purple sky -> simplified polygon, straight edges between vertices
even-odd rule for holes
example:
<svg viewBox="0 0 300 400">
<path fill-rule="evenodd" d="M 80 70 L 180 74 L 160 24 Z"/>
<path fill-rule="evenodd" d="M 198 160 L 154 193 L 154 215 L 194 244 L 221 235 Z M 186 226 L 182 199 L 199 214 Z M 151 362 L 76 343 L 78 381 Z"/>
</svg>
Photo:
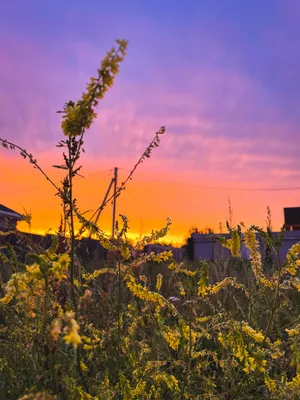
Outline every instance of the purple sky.
<svg viewBox="0 0 300 400">
<path fill-rule="evenodd" d="M 217 0 L 113 1 L 90 0 L 83 2 L 54 0 L 47 2 L 30 0 L 3 2 L 0 7 L 0 47 L 1 51 L 0 78 L 0 135 L 28 147 L 38 155 L 46 154 L 59 138 L 60 116 L 54 113 L 69 99 L 76 100 L 106 52 L 110 49 L 116 38 L 129 39 L 128 55 L 114 86 L 99 107 L 99 117 L 86 140 L 87 151 L 93 162 L 114 166 L 118 161 L 129 167 L 144 148 L 160 125 L 166 125 L 168 133 L 146 171 L 163 171 L 174 182 L 181 173 L 182 180 L 217 182 L 226 185 L 261 187 L 289 187 L 300 186 L 299 129 L 300 71 L 300 2 L 296 0 Z M 291 201 L 296 201 L 299 197 L 296 191 Z"/>
</svg>

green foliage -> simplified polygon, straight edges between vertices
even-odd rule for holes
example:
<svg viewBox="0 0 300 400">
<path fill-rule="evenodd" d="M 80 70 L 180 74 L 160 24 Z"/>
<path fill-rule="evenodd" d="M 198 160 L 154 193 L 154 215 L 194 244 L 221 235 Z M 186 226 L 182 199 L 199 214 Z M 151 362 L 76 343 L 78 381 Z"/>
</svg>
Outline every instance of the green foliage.
<svg viewBox="0 0 300 400">
<path fill-rule="evenodd" d="M 75 103 L 73 101 L 69 101 L 64 107 L 63 116 L 62 129 L 66 137 L 82 135 L 86 129 L 88 129 L 97 115 L 95 109 L 108 90 L 113 84 L 116 76 L 119 71 L 119 65 L 123 60 L 126 54 L 127 41 L 123 40 L 117 40 L 117 48 L 113 47 L 107 54 L 103 61 L 96 77 L 92 77 L 83 94 L 80 100 Z"/>
<path fill-rule="evenodd" d="M 68 275 L 70 256 L 56 253 L 57 239 L 53 240 L 51 247 L 42 254 L 37 255 L 33 264 L 24 266 L 24 270 L 13 275 L 5 288 L 5 295 L 0 302 L 3 318 L 1 330 L 1 391 L 10 399 L 16 399 L 27 393 L 43 392 L 56 398 L 77 399 L 172 399 L 225 398 L 264 398 L 297 399 L 300 393 L 300 342 L 298 269 L 300 265 L 300 245 L 293 246 L 287 256 L 286 262 L 281 265 L 279 274 L 276 266 L 267 275 L 259 255 L 253 228 L 246 229 L 240 236 L 252 253 L 252 258 L 248 269 L 250 276 L 248 283 L 240 282 L 233 275 L 217 281 L 211 277 L 212 265 L 203 261 L 195 268 L 175 263 L 170 252 L 136 256 L 128 263 L 128 253 L 132 254 L 136 250 L 126 245 L 125 239 L 129 222 L 122 216 L 124 225 L 118 231 L 118 238 L 113 247 L 119 254 L 117 268 L 105 268 L 81 275 L 74 283 L 78 297 L 78 312 L 76 320 Z M 101 279 L 108 274 L 113 281 L 108 292 L 101 288 Z M 154 286 L 150 284 L 150 272 L 154 265 L 158 267 Z M 238 258 L 236 266 L 238 271 L 245 262 Z M 80 348 L 80 371 L 75 357 Z M 165 228 L 152 236 L 160 238 Z M 87 388 L 83 387 L 81 371 Z M 229 302 L 224 299 L 225 294 L 231 298 Z"/>
</svg>

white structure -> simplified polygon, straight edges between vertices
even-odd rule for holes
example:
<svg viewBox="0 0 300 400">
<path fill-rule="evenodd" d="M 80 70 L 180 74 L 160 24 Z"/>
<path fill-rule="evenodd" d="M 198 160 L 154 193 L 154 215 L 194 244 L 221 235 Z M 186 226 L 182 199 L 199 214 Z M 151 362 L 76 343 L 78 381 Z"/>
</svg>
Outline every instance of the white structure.
<svg viewBox="0 0 300 400">
<path fill-rule="evenodd" d="M 230 254 L 229 250 L 223 247 L 213 236 L 220 236 L 224 237 L 229 238 L 229 234 L 221 234 L 217 235 L 207 234 L 192 234 L 193 246 L 193 255 L 195 260 L 225 260 L 229 258 Z M 292 246 L 300 241 L 300 231 L 285 231 L 284 234 L 284 239 L 281 247 L 279 252 L 280 258 L 283 262 L 285 260 L 287 252 Z M 249 251 L 243 244 L 241 250 L 241 256 L 245 259 L 249 259 Z M 257 240 L 259 241 L 262 254 L 264 254 L 264 245 L 262 240 L 257 233 Z M 275 236 L 279 234 L 274 232 L 273 235 Z"/>
</svg>

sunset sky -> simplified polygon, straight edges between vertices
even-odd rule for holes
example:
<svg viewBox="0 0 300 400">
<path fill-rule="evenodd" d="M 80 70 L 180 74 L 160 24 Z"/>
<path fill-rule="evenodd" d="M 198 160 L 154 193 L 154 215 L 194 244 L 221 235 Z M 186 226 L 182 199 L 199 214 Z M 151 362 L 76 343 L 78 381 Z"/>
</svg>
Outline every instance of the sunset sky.
<svg viewBox="0 0 300 400">
<path fill-rule="evenodd" d="M 66 101 L 79 99 L 90 76 L 94 75 L 101 61 L 118 37 L 129 41 L 128 53 L 113 87 L 99 106 L 97 120 L 86 136 L 83 176 L 76 184 L 78 203 L 82 210 L 95 210 L 101 203 L 115 167 L 119 167 L 120 180 L 124 179 L 161 125 L 165 125 L 167 130 L 160 146 L 140 168 L 118 201 L 117 212 L 128 216 L 133 237 L 163 227 L 168 216 L 174 222 L 168 240 L 177 243 L 183 241 L 191 227 L 218 229 L 228 218 L 228 200 L 230 196 L 235 222 L 264 225 L 267 205 L 271 208 L 274 230 L 283 224 L 283 207 L 300 206 L 300 114 L 299 110 L 300 92 L 300 0 L 294 0 L 131 0 L 103 0 L 70 1 L 12 0 L 2 2 L 0 8 L 0 136 L 17 143 L 32 153 L 57 183 L 61 176 L 51 165 L 60 163 L 60 154 L 55 145 L 61 138 L 60 115 L 56 113 Z M 60 216 L 60 205 L 54 191 L 32 166 L 17 154 L 0 149 L 0 203 L 19 212 L 31 211 L 33 216 L 32 229 L 40 232 L 57 228 Z M 101 227 L 110 233 L 112 208 L 110 204 L 99 220 Z"/>
</svg>

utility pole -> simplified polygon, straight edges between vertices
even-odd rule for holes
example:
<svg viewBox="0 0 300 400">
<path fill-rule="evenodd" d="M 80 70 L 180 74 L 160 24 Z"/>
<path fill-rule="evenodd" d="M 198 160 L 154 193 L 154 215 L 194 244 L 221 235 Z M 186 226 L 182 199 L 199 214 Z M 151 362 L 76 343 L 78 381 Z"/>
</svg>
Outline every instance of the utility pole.
<svg viewBox="0 0 300 400">
<path fill-rule="evenodd" d="M 113 210 L 112 227 L 112 238 L 114 237 L 115 231 L 116 212 L 116 197 L 117 185 L 118 169 L 119 168 L 115 167 L 114 172 L 114 179 L 113 177 L 114 185 L 114 191 L 113 206 Z"/>
<path fill-rule="evenodd" d="M 115 167 L 114 172 L 114 178 L 112 178 L 104 198 L 100 207 L 97 215 L 95 220 L 95 224 L 97 224 L 98 220 L 105 205 L 110 192 L 113 184 L 114 184 L 113 204 L 112 226 L 112 237 L 114 237 L 115 228 L 116 214 L 116 197 L 117 185 L 118 169 L 119 168 Z M 89 238 L 91 238 L 91 234 L 90 232 Z"/>
</svg>

